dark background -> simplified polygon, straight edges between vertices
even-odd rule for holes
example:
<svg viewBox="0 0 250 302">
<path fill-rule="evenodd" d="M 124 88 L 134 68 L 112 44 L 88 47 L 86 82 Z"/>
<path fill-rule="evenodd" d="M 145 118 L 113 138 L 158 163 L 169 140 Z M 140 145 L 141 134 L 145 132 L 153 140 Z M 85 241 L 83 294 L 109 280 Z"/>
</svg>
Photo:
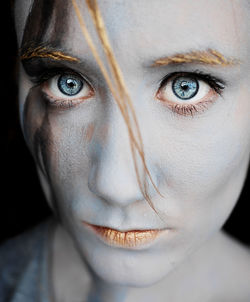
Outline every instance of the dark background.
<svg viewBox="0 0 250 302">
<path fill-rule="evenodd" d="M 19 123 L 17 105 L 17 71 L 16 64 L 17 52 L 14 31 L 9 4 L 9 1 L 4 1 L 6 8 L 2 9 L 4 16 L 5 23 L 2 29 L 5 37 L 1 39 L 4 45 L 4 54 L 2 58 L 2 74 L 4 77 L 1 88 L 5 95 L 1 95 L 2 99 L 2 119 L 7 126 L 7 137 L 4 144 L 3 166 L 4 170 L 2 174 L 4 181 L 2 182 L 3 190 L 1 201 L 0 219 L 1 223 L 0 228 L 0 243 L 5 240 L 18 234 L 30 228 L 44 219 L 51 213 L 44 198 L 43 192 L 40 187 L 33 160 L 24 142 Z M 239 200 L 233 212 L 224 227 L 225 230 L 240 241 L 250 246 L 250 220 L 249 201 L 250 173 L 249 173 Z"/>
</svg>

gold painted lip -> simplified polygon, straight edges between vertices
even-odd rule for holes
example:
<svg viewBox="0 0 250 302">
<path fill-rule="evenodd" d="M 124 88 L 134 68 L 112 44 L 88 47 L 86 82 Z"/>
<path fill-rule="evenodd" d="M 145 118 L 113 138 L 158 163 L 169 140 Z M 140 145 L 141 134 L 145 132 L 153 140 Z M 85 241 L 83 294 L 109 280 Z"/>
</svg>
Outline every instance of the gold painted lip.
<svg viewBox="0 0 250 302">
<path fill-rule="evenodd" d="M 127 248 L 133 248 L 147 245 L 152 242 L 157 238 L 159 234 L 167 230 L 165 229 L 140 230 L 118 231 L 118 230 L 106 227 L 94 225 L 84 222 L 82 222 L 86 225 L 91 229 L 93 230 L 95 234 L 97 234 L 100 239 L 106 243 L 112 246 Z"/>
</svg>

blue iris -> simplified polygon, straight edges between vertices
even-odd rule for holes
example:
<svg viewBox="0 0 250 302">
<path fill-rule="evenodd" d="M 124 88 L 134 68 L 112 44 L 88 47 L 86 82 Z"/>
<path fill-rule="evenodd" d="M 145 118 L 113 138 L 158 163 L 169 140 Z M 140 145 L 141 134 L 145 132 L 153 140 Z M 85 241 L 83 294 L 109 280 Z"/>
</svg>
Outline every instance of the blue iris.
<svg viewBox="0 0 250 302">
<path fill-rule="evenodd" d="M 62 75 L 59 77 L 58 82 L 57 84 L 60 91 L 64 94 L 69 96 L 73 96 L 79 93 L 81 90 L 83 86 L 83 84 L 82 80 L 78 77 L 74 75 L 70 74 L 71 75 Z"/>
<path fill-rule="evenodd" d="M 183 100 L 187 100 L 195 96 L 197 93 L 199 89 L 199 84 L 197 80 L 193 78 L 189 77 L 181 76 L 182 77 L 178 77 L 173 81 L 172 88 L 172 89 L 175 95 L 179 98 Z"/>
</svg>

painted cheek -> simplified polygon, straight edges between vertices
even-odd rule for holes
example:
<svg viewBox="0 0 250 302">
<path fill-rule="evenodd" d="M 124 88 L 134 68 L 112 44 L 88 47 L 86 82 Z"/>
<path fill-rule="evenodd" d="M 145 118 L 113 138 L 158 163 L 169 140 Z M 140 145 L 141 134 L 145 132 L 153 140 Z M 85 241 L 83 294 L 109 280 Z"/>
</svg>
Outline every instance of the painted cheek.
<svg viewBox="0 0 250 302">
<path fill-rule="evenodd" d="M 61 129 L 58 127 L 51 126 L 51 120 L 49 112 L 49 108 L 46 104 L 46 102 L 37 87 L 31 89 L 26 99 L 24 107 L 23 123 L 24 127 L 24 132 L 25 138 L 39 167 L 43 173 L 48 178 L 51 173 L 54 161 L 56 161 L 55 156 L 57 153 L 57 145 L 53 142 L 60 139 L 61 133 Z"/>
<path fill-rule="evenodd" d="M 96 129 L 97 127 L 93 124 L 95 123 L 90 123 L 86 128 L 86 130 L 84 130 L 84 137 L 86 142 L 90 144 L 93 139 L 93 136 L 96 130 L 96 135 L 101 143 L 105 143 L 107 139 L 109 131 L 109 127 L 108 125 L 104 125 L 100 126 L 98 130 Z"/>
<path fill-rule="evenodd" d="M 59 204 L 57 201 L 54 183 L 57 177 L 59 160 L 59 150 L 60 146 L 59 142 L 62 141 L 62 130 L 56 120 L 54 113 L 52 113 L 50 109 L 39 90 L 40 89 L 36 87 L 31 89 L 25 101 L 23 118 L 24 132 L 25 138 L 39 169 L 43 175 L 46 182 L 46 186 L 49 188 L 50 202 L 53 209 L 56 214 L 59 215 Z"/>
<path fill-rule="evenodd" d="M 104 125 L 99 129 L 99 133 L 100 141 L 103 143 L 105 143 L 108 137 L 109 130 L 109 126 L 108 125 Z"/>
<path fill-rule="evenodd" d="M 32 88 L 28 94 L 25 101 L 23 113 L 23 119 L 24 133 L 25 139 L 32 152 L 34 152 L 34 145 L 35 133 L 36 135 L 38 129 L 40 129 L 42 125 L 45 118 L 46 112 L 46 107 L 42 100 L 42 98 L 37 88 Z"/>
<path fill-rule="evenodd" d="M 94 133 L 95 127 L 93 123 L 90 123 L 87 127 L 85 133 L 85 139 L 88 144 L 92 139 Z"/>
</svg>

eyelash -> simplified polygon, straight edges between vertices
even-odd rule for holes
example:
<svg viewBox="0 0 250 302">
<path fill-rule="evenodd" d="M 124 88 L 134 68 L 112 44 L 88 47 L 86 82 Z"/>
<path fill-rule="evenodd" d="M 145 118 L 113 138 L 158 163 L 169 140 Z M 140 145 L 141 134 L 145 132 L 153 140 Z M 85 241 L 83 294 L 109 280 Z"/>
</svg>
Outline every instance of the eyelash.
<svg viewBox="0 0 250 302">
<path fill-rule="evenodd" d="M 192 77 L 198 80 L 202 80 L 212 88 L 214 92 L 221 96 L 222 92 L 225 87 L 224 81 L 215 77 L 210 74 L 206 74 L 198 70 L 193 72 L 174 72 L 166 75 L 160 82 L 158 91 L 164 87 L 171 78 L 176 78 L 180 76 Z M 185 116 L 192 116 L 192 117 L 196 114 L 203 112 L 215 101 L 213 97 L 212 99 L 205 101 L 199 102 L 196 104 L 178 104 L 174 103 L 166 105 L 172 110 L 171 111 L 177 114 Z M 33 83 L 38 86 L 42 84 L 53 77 L 57 75 L 61 75 L 71 73 L 75 74 L 81 77 L 86 81 L 82 76 L 75 72 L 69 69 L 68 70 L 57 68 L 46 70 L 41 72 L 32 79 Z M 55 107 L 63 107 L 67 108 L 74 107 L 73 101 L 69 99 L 62 102 L 57 102 L 54 100 L 53 102 Z"/>
<path fill-rule="evenodd" d="M 94 90 L 90 84 L 89 85 L 90 81 L 88 80 L 82 75 L 80 73 L 68 68 L 60 67 L 62 68 L 43 68 L 39 70 L 38 69 L 36 73 L 31 79 L 31 80 L 35 85 L 37 87 L 44 85 L 45 85 L 46 81 L 50 81 L 53 77 L 57 76 L 70 75 L 74 75 L 82 79 L 83 82 L 88 85 Z M 57 99 L 57 98 L 50 95 L 43 89 L 42 88 L 42 92 L 48 104 L 55 108 L 57 108 L 63 110 L 69 109 L 76 106 L 81 103 L 86 98 L 74 98 L 76 99 L 68 98 L 68 100 L 66 94 L 64 99 Z M 93 93 L 92 97 L 95 94 Z"/>
<path fill-rule="evenodd" d="M 42 84 L 46 81 L 50 79 L 55 76 L 60 75 L 71 73 L 69 74 L 75 74 L 80 75 L 77 73 L 70 69 L 58 68 L 50 68 L 43 70 L 39 70 L 33 78 L 31 79 L 34 84 L 38 86 Z M 80 76 L 82 77 L 81 74 Z"/>
<path fill-rule="evenodd" d="M 171 78 L 177 78 L 181 76 L 191 77 L 203 81 L 210 86 L 213 90 L 218 95 L 222 96 L 223 89 L 225 88 L 225 82 L 222 80 L 215 77 L 210 74 L 206 74 L 198 70 L 197 71 L 191 72 L 174 72 L 167 75 L 161 80 L 157 94 L 159 93 L 160 89 L 162 89 L 167 83 Z M 196 104 L 175 104 L 177 103 L 167 104 L 167 105 L 171 110 L 173 112 L 180 115 L 187 116 L 192 116 L 192 117 L 196 114 L 204 112 L 209 106 L 215 102 L 215 98 L 211 98 L 211 99 L 204 101 L 199 102 Z"/>
</svg>

